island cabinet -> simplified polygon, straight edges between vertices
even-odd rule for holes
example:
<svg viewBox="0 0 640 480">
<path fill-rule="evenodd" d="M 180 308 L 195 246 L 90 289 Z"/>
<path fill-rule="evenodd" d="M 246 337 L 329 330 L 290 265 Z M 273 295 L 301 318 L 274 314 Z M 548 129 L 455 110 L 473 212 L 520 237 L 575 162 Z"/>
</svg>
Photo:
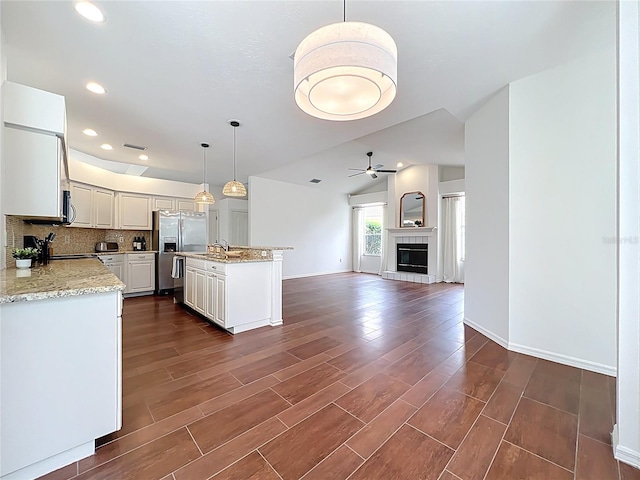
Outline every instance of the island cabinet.
<svg viewBox="0 0 640 480">
<path fill-rule="evenodd" d="M 211 321 L 232 333 L 237 333 L 267 325 L 277 325 L 282 323 L 280 310 L 273 308 L 273 262 L 265 261 L 219 262 L 187 257 L 185 273 L 185 304 Z"/>
<path fill-rule="evenodd" d="M 122 283 L 95 259 L 56 261 L 45 267 L 35 267 L 28 288 L 23 288 L 22 272 L 11 269 L 0 271 L 0 382 L 1 386 L 0 433 L 0 476 L 3 480 L 36 478 L 94 453 L 96 439 L 120 429 L 122 424 L 122 353 Z M 87 272 L 85 281 L 77 281 L 81 271 Z"/>
</svg>

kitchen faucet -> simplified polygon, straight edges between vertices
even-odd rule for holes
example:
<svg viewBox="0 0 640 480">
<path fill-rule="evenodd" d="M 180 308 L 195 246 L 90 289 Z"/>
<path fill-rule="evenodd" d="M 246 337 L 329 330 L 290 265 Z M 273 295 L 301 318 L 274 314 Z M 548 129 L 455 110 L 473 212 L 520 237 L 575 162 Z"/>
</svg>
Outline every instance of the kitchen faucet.
<svg viewBox="0 0 640 480">
<path fill-rule="evenodd" d="M 221 243 L 216 242 L 211 246 L 215 247 L 219 247 L 223 249 L 224 251 L 228 251 L 229 249 L 229 245 L 227 241 L 223 239 L 221 239 Z"/>
</svg>

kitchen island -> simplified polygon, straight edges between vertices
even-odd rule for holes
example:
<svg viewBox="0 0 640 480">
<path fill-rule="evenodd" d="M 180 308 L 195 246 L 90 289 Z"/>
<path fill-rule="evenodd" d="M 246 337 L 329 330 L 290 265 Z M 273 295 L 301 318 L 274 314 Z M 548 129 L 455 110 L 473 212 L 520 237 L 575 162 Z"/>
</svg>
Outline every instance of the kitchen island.
<svg viewBox="0 0 640 480">
<path fill-rule="evenodd" d="M 46 265 L 23 270 L 12 268 L 0 271 L 0 393 L 2 407 L 0 411 L 0 479 L 35 478 L 93 454 L 95 449 L 95 439 L 121 428 L 121 324 L 123 283 L 95 258 L 94 259 L 56 260 Z"/>
<path fill-rule="evenodd" d="M 176 255 L 186 257 L 184 289 L 184 301 L 185 305 L 233 334 L 269 325 L 274 326 L 282 324 L 282 259 L 284 250 L 293 249 L 289 247 L 256 247 L 236 246 L 230 247 L 228 251 L 209 247 L 207 253 L 177 253 Z"/>
</svg>

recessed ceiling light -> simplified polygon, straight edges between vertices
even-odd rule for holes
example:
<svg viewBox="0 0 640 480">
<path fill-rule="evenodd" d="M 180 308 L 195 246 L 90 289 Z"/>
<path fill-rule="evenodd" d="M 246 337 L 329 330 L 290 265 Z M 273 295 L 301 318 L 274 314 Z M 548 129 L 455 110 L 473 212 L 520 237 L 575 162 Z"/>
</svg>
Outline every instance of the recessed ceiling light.
<svg viewBox="0 0 640 480">
<path fill-rule="evenodd" d="M 95 82 L 90 82 L 86 84 L 87 91 L 88 90 L 97 94 L 105 94 L 106 92 L 105 88 L 99 84 Z"/>
<path fill-rule="evenodd" d="M 141 160 L 148 160 L 149 158 L 146 154 L 142 154 L 137 157 Z"/>
<path fill-rule="evenodd" d="M 107 150 L 111 150 L 114 148 L 109 144 L 102 144 L 101 147 L 102 149 Z"/>
<path fill-rule="evenodd" d="M 99 23 L 104 22 L 105 18 L 103 13 L 97 6 L 90 2 L 86 1 L 75 2 L 75 10 L 81 15 L 87 19 L 93 22 Z"/>
<path fill-rule="evenodd" d="M 396 166 L 398 167 L 396 168 L 400 168 L 403 167 L 403 163 L 402 162 L 398 162 Z"/>
<path fill-rule="evenodd" d="M 96 131 L 88 128 L 83 130 L 83 133 L 88 136 L 94 137 L 98 135 Z"/>
</svg>

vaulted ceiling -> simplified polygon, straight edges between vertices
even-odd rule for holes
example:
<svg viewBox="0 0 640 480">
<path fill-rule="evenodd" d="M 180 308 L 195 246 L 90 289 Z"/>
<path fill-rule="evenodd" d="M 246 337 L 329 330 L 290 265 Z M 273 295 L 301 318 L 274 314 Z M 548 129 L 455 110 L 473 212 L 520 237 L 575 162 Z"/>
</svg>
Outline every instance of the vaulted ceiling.
<svg viewBox="0 0 640 480">
<path fill-rule="evenodd" d="M 510 82 L 615 43 L 616 2 L 380 1 L 347 1 L 347 19 L 373 23 L 390 33 L 398 45 L 398 95 L 390 107 L 371 118 L 348 122 L 330 122 L 307 116 L 296 107 L 293 97 L 293 63 L 290 56 L 304 36 L 327 24 L 341 21 L 343 1 L 95 1 L 106 15 L 106 23 L 94 24 L 77 15 L 71 1 L 1 1 L 1 15 L 8 79 L 66 96 L 70 148 L 107 160 L 149 167 L 142 175 L 196 183 L 202 182 L 202 141 L 210 142 L 208 182 L 220 186 L 232 177 L 232 129 L 226 121 L 236 118 L 242 123 L 237 132 L 238 179 L 245 182 L 250 174 L 306 185 L 312 177 L 324 180 L 317 187 L 345 193 L 355 193 L 372 185 L 367 175 L 349 178 L 347 167 L 366 167 L 366 151 L 374 151 L 373 161 L 394 169 L 396 162 L 464 165 L 464 120 L 491 95 Z M 94 80 L 105 86 L 107 94 L 99 97 L 85 90 L 84 83 Z M 120 146 L 124 142 L 148 147 L 149 161 L 138 160 L 138 152 Z M 81 134 L 86 127 L 98 131 L 98 138 Z M 99 148 L 103 142 L 115 146 L 109 153 Z"/>
</svg>

